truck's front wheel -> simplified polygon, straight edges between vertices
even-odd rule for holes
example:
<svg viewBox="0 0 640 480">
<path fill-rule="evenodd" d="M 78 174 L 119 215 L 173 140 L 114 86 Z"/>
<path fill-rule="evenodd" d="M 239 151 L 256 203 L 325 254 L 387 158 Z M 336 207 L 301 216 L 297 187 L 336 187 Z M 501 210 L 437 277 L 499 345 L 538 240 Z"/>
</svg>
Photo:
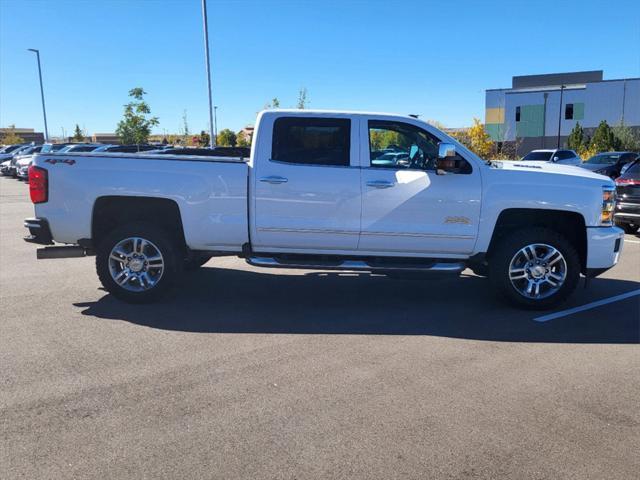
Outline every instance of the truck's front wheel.
<svg viewBox="0 0 640 480">
<path fill-rule="evenodd" d="M 532 309 L 542 309 L 549 308 L 567 299 L 576 287 L 580 272 L 580 261 L 577 251 L 565 237 L 555 231 L 544 228 L 528 228 L 510 234 L 501 239 L 493 250 L 489 263 L 489 277 L 493 286 L 509 300 L 516 305 Z"/>
<path fill-rule="evenodd" d="M 182 258 L 176 254 L 177 250 L 169 234 L 151 224 L 131 223 L 115 229 L 100 242 L 96 254 L 96 265 L 98 276 L 104 288 L 119 299 L 133 303 L 143 303 L 155 300 L 167 290 L 178 276 Z"/>
</svg>

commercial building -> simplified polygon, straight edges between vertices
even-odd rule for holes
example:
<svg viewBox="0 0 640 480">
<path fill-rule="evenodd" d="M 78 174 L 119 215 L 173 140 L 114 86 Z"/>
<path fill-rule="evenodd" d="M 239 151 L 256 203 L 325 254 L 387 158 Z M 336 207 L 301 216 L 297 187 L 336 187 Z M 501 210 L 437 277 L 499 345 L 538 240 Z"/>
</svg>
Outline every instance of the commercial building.
<svg viewBox="0 0 640 480">
<path fill-rule="evenodd" d="M 492 89 L 486 90 L 485 111 L 485 126 L 492 139 L 515 150 L 520 156 L 534 149 L 563 147 L 570 132 L 578 122 L 590 136 L 601 121 L 605 120 L 612 126 L 620 123 L 640 131 L 640 78 L 632 78 L 608 80 L 603 80 L 603 71 L 578 72 L 520 76 L 512 77 L 512 88 Z"/>
<path fill-rule="evenodd" d="M 8 135 L 12 133 L 23 139 L 24 143 L 29 143 L 33 142 L 36 144 L 40 144 L 44 143 L 44 136 L 43 132 L 35 132 L 33 128 L 0 128 L 0 144 L 2 143 L 2 139 L 6 135 Z"/>
</svg>

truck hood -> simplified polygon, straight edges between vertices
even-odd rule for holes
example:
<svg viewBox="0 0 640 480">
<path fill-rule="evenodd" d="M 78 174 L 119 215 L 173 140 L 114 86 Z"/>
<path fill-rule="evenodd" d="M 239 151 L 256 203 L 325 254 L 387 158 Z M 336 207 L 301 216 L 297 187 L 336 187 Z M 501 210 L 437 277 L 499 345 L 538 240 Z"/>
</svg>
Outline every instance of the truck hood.
<svg viewBox="0 0 640 480">
<path fill-rule="evenodd" d="M 595 173 L 588 169 L 577 166 L 564 165 L 542 161 L 528 161 L 524 162 L 520 161 L 494 161 L 490 164 L 493 168 L 520 172 L 533 172 L 572 176 L 586 178 L 596 180 L 600 180 L 607 183 L 612 183 L 609 177 Z"/>
</svg>

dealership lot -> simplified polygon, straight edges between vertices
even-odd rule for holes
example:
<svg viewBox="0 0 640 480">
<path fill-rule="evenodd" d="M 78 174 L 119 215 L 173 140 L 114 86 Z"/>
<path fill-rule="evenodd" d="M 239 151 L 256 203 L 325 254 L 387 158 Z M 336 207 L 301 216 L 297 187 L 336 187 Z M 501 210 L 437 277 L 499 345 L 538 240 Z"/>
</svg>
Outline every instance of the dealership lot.
<svg viewBox="0 0 640 480">
<path fill-rule="evenodd" d="M 492 298 L 487 282 L 469 273 L 461 279 L 436 277 L 419 280 L 399 280 L 377 275 L 256 269 L 235 258 L 214 259 L 199 271 L 184 277 L 184 284 L 161 304 L 136 306 L 120 303 L 100 290 L 92 258 L 35 261 L 35 246 L 24 243 L 22 220 L 33 214 L 25 184 L 0 177 L 0 425 L 0 477 L 5 478 L 472 478 L 633 478 L 640 468 L 637 446 L 640 442 L 640 295 L 625 295 L 640 289 L 640 236 L 627 235 L 620 264 L 576 293 L 568 303 L 552 312 L 534 313 L 515 310 Z M 570 309 L 621 296 L 619 300 L 572 313 Z"/>
</svg>

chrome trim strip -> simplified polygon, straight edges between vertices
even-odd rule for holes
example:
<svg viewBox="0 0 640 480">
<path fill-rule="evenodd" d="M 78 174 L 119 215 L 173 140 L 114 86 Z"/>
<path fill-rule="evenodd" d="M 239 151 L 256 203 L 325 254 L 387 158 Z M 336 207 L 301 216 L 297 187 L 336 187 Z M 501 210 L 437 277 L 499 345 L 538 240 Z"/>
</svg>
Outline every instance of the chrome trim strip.
<svg viewBox="0 0 640 480">
<path fill-rule="evenodd" d="M 361 232 L 355 231 L 340 230 L 320 229 L 304 229 L 282 228 L 259 227 L 256 229 L 260 232 L 285 233 L 315 233 L 332 234 L 353 235 L 357 235 Z"/>
<path fill-rule="evenodd" d="M 451 239 L 473 240 L 475 237 L 471 235 L 457 235 L 435 234 L 401 232 L 374 232 L 364 231 L 360 232 L 356 231 L 322 229 L 302 229 L 286 228 L 264 227 L 259 227 L 256 229 L 260 232 L 281 233 L 315 233 L 330 234 L 353 235 L 381 236 L 398 237 L 440 238 Z"/>
<path fill-rule="evenodd" d="M 436 234 L 419 233 L 399 232 L 380 232 L 362 231 L 361 235 L 373 236 L 371 235 L 380 236 L 397 236 L 414 237 L 437 238 L 464 239 L 474 239 L 475 237 L 471 235 L 458 235 Z"/>
</svg>

